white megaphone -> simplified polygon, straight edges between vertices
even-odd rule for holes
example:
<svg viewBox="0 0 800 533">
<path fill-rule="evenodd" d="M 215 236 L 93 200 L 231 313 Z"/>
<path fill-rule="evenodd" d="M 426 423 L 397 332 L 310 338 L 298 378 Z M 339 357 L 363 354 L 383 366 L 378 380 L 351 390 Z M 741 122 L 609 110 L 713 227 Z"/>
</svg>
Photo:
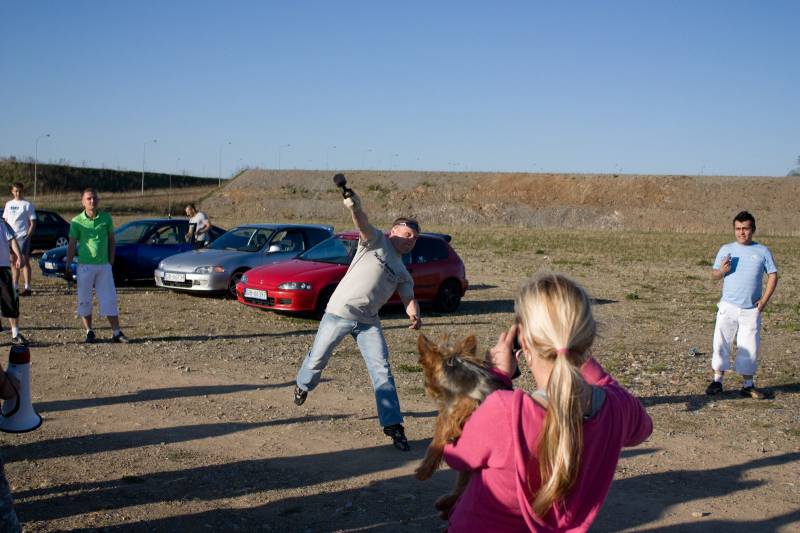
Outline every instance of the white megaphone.
<svg viewBox="0 0 800 533">
<path fill-rule="evenodd" d="M 32 431 L 40 427 L 42 423 L 42 418 L 34 409 L 31 403 L 30 390 L 30 352 L 27 346 L 19 345 L 12 345 L 10 353 L 7 374 L 16 378 L 20 384 L 15 397 L 2 403 L 2 416 L 0 416 L 0 431 L 11 433 L 20 433 Z"/>
</svg>

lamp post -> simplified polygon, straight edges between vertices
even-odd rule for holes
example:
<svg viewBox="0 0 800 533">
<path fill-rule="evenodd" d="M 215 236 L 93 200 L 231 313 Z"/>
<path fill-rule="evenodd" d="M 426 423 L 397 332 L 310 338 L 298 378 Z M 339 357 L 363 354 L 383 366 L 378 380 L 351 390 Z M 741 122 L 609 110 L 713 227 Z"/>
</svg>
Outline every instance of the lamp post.
<svg viewBox="0 0 800 533">
<path fill-rule="evenodd" d="M 168 217 L 171 218 L 172 214 L 172 178 L 174 173 L 172 171 L 169 176 L 169 200 Z M 177 174 L 180 164 L 181 159 L 179 156 L 176 160 L 175 171 Z"/>
<path fill-rule="evenodd" d="M 141 196 L 145 195 L 144 194 L 144 180 L 145 176 L 146 154 L 146 148 L 147 144 L 151 143 L 157 143 L 157 139 L 152 139 L 143 143 L 143 160 L 142 165 L 141 188 Z"/>
<path fill-rule="evenodd" d="M 326 150 L 326 171 L 329 170 L 329 156 L 330 150 L 335 150 L 337 146 L 333 145 L 331 146 L 329 146 Z"/>
<path fill-rule="evenodd" d="M 219 155 L 218 166 L 219 164 L 218 173 L 218 187 L 221 187 L 222 163 L 222 155 L 223 149 L 225 145 L 230 145 L 233 143 L 229 141 L 222 143 L 219 148 Z"/>
<path fill-rule="evenodd" d="M 278 146 L 278 161 L 277 170 L 280 171 L 281 169 L 281 154 L 282 148 L 291 148 L 291 144 L 283 144 Z"/>
<path fill-rule="evenodd" d="M 34 184 L 33 199 L 35 204 L 37 192 L 37 190 L 38 152 L 38 144 L 41 139 L 47 137 L 47 138 L 51 137 L 51 134 L 47 133 L 36 138 L 35 143 L 34 169 Z"/>
</svg>

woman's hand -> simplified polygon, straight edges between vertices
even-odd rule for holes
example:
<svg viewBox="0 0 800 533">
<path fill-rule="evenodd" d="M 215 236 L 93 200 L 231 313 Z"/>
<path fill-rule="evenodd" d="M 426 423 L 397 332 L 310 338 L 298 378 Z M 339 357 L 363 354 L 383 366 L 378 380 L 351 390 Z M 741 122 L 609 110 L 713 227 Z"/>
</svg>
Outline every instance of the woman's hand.
<svg viewBox="0 0 800 533">
<path fill-rule="evenodd" d="M 517 368 L 517 361 L 513 349 L 513 343 L 518 333 L 518 327 L 515 323 L 508 330 L 501 333 L 496 344 L 489 350 L 487 359 L 490 364 L 509 377 L 513 376 Z"/>
</svg>

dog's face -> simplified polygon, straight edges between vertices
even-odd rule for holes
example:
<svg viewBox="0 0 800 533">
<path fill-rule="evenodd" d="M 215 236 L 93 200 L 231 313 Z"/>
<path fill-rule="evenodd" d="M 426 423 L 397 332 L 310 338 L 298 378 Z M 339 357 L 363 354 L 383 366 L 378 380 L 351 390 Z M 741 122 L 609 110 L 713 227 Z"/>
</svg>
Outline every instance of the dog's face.
<svg viewBox="0 0 800 533">
<path fill-rule="evenodd" d="M 483 360 L 476 355 L 477 343 L 474 335 L 469 336 L 453 346 L 435 344 L 422 334 L 418 338 L 418 347 L 420 355 L 419 362 L 423 368 L 426 393 L 433 399 L 447 401 L 457 396 L 469 396 L 480 402 L 492 391 L 500 387 L 499 381 L 487 368 Z"/>
</svg>

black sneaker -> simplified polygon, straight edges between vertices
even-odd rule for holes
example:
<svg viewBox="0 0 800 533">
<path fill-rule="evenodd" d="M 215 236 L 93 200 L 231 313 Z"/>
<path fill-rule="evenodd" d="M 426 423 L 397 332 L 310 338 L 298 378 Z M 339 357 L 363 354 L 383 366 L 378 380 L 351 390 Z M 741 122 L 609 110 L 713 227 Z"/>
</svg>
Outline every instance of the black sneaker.
<svg viewBox="0 0 800 533">
<path fill-rule="evenodd" d="M 721 382 L 713 381 L 709 385 L 706 390 L 706 395 L 715 395 L 723 392 L 723 387 Z"/>
<path fill-rule="evenodd" d="M 21 333 L 18 333 L 17 336 L 13 337 L 12 340 L 12 344 L 17 345 L 26 346 L 30 343 L 29 342 Z"/>
<path fill-rule="evenodd" d="M 120 333 L 112 336 L 112 342 L 115 343 L 126 343 L 126 344 L 130 342 L 128 338 L 120 331 Z"/>
<path fill-rule="evenodd" d="M 23 290 L 19 292 L 19 296 L 31 296 L 31 291 L 28 287 L 27 289 L 23 289 Z"/>
<path fill-rule="evenodd" d="M 294 403 L 298 406 L 302 405 L 306 400 L 308 393 L 308 391 L 302 389 L 297 385 L 294 390 Z"/>
<path fill-rule="evenodd" d="M 394 447 L 401 451 L 409 451 L 411 449 L 404 432 L 404 427 L 400 424 L 394 424 L 383 428 L 383 432 L 393 440 Z"/>
<path fill-rule="evenodd" d="M 94 331 L 93 330 L 89 330 L 86 334 L 85 340 L 84 342 L 88 344 L 97 342 L 96 341 L 96 336 Z"/>
<path fill-rule="evenodd" d="M 747 387 L 743 387 L 740 391 L 741 396 L 756 399 L 765 399 L 766 395 L 761 391 L 757 389 L 753 386 L 749 386 Z"/>
</svg>

